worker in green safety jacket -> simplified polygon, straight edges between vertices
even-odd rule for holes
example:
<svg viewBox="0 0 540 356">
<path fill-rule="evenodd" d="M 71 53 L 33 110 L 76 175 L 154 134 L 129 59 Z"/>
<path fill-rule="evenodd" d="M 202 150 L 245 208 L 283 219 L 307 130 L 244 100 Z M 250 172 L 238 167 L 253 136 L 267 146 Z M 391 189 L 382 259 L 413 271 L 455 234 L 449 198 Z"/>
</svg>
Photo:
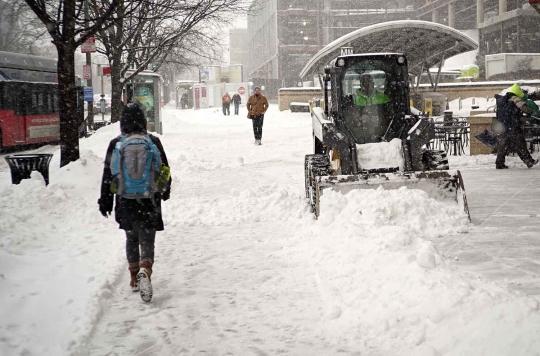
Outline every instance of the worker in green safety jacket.
<svg viewBox="0 0 540 356">
<path fill-rule="evenodd" d="M 526 95 L 516 82 L 504 95 L 495 95 L 497 105 L 496 114 L 497 121 L 494 126 L 495 131 L 497 135 L 498 146 L 496 164 L 496 169 L 506 169 L 510 168 L 505 164 L 505 159 L 509 149 L 514 150 L 529 169 L 539 163 L 539 160 L 533 158 L 527 148 L 524 132 L 523 124 L 530 119 L 532 115 L 538 112 L 538 108 L 532 100 L 528 99 Z"/>
<path fill-rule="evenodd" d="M 363 74 L 360 78 L 360 87 L 361 88 L 357 89 L 356 95 L 353 96 L 354 104 L 357 106 L 370 106 L 380 104 L 384 104 L 390 102 L 391 100 L 389 96 L 381 92 L 377 91 L 374 87 L 374 82 L 372 76 L 368 74 Z"/>
</svg>

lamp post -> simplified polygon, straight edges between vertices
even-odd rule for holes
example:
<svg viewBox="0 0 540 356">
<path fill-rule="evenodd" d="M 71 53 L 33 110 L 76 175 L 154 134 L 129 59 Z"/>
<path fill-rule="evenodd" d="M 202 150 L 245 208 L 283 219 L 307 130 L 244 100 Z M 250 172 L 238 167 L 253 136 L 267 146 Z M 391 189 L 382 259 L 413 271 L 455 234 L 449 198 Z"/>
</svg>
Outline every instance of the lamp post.
<svg viewBox="0 0 540 356">
<path fill-rule="evenodd" d="M 540 13 L 540 0 L 529 0 L 529 4 L 538 12 Z"/>
</svg>

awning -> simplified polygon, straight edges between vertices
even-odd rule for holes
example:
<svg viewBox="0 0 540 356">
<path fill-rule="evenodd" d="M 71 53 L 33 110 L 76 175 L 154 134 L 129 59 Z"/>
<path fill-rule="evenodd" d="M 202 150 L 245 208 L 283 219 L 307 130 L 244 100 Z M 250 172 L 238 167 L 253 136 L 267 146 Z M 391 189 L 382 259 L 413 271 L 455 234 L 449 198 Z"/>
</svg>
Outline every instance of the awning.
<svg viewBox="0 0 540 356">
<path fill-rule="evenodd" d="M 410 73 L 418 75 L 424 70 L 435 66 L 445 59 L 466 52 L 478 49 L 478 43 L 463 33 L 450 27 L 432 22 L 413 20 L 402 20 L 382 23 L 373 25 L 356 30 L 333 41 L 318 52 L 306 65 L 300 73 L 301 78 L 320 72 L 331 60 L 340 55 L 342 47 L 352 47 L 353 54 L 370 53 L 404 53 L 408 60 Z"/>
</svg>

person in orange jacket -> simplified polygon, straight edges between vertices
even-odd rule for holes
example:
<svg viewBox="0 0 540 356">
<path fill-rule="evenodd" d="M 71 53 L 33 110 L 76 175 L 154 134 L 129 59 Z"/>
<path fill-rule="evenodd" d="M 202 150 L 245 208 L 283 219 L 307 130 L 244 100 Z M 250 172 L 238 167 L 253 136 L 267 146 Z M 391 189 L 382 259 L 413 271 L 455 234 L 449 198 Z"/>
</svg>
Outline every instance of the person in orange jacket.
<svg viewBox="0 0 540 356">
<path fill-rule="evenodd" d="M 249 97 L 247 104 L 248 114 L 248 118 L 252 119 L 254 136 L 255 136 L 255 145 L 261 145 L 263 123 L 264 119 L 264 115 L 267 110 L 269 106 L 267 99 L 260 91 L 260 87 L 256 86 L 254 89 L 254 94 Z"/>
<path fill-rule="evenodd" d="M 224 96 L 222 98 L 222 106 L 224 115 L 230 115 L 230 108 L 231 98 L 228 92 L 226 92 Z"/>
</svg>

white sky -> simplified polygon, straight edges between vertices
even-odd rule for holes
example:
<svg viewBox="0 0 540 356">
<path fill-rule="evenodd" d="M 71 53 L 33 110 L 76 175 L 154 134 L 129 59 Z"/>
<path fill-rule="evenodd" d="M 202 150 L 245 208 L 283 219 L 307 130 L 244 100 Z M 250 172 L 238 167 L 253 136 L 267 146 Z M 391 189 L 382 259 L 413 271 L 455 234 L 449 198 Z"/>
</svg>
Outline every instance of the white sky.
<svg viewBox="0 0 540 356">
<path fill-rule="evenodd" d="M 10 184 L 9 170 L 4 160 L 0 160 L 0 355 L 202 355 L 415 355 L 538 355 L 540 348 L 540 316 L 538 299 L 511 292 L 501 285 L 462 273 L 438 252 L 431 239 L 460 238 L 473 228 L 456 204 L 441 203 L 416 190 L 358 190 L 344 196 L 328 190 L 322 197 L 322 215 L 317 222 L 309 211 L 304 196 L 304 155 L 312 152 L 310 114 L 281 112 L 273 104 L 265 117 L 262 146 L 254 146 L 251 125 L 243 105 L 239 116 L 223 116 L 219 108 L 199 110 L 165 109 L 163 142 L 173 174 L 172 198 L 163 204 L 166 231 L 158 232 L 153 280 L 154 300 L 147 305 L 128 289 L 129 279 L 124 253 L 124 235 L 112 218 L 102 218 L 97 205 L 104 155 L 109 141 L 119 133 L 118 123 L 99 130 L 94 136 L 80 141 L 81 160 L 59 169 L 59 147 L 49 145 L 37 151 L 55 153 L 50 169 L 50 184 L 47 188 L 38 174 L 16 186 Z M 458 157 L 461 166 L 493 173 L 493 156 Z"/>
</svg>

